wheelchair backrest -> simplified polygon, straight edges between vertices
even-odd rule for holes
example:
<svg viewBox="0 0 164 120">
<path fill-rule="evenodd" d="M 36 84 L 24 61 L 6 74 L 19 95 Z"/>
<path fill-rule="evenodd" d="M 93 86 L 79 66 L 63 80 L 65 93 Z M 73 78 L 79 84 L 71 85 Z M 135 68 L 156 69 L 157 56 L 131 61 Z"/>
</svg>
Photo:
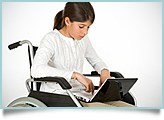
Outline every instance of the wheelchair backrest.
<svg viewBox="0 0 164 120">
<path fill-rule="evenodd" d="M 28 50 L 29 60 L 30 68 L 31 70 L 32 63 L 31 59 L 30 50 L 28 46 Z M 33 56 L 34 54 L 33 58 L 34 57 L 38 48 L 39 47 L 33 46 L 32 45 L 33 49 Z M 40 90 L 41 83 L 40 82 L 36 83 L 37 92 L 38 91 Z M 31 88 L 33 91 L 33 84 L 31 84 Z M 31 76 L 30 76 L 31 78 L 33 77 Z"/>
<path fill-rule="evenodd" d="M 28 53 L 29 57 L 30 69 L 31 69 L 32 64 L 30 52 L 29 45 L 28 47 Z M 34 57 L 38 48 L 39 47 L 33 46 L 32 45 L 33 49 L 33 56 L 34 54 L 33 58 Z"/>
</svg>

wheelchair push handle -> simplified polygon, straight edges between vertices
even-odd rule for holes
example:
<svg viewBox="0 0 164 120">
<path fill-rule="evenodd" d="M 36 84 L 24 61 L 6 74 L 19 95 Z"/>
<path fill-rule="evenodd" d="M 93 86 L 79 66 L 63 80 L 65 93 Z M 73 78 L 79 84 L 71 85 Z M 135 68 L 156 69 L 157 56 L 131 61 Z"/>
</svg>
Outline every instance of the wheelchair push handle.
<svg viewBox="0 0 164 120">
<path fill-rule="evenodd" d="M 17 47 L 23 45 L 19 43 L 21 42 L 19 41 L 17 42 L 16 42 L 12 44 L 11 44 L 7 47 L 11 50 L 17 48 Z"/>
<path fill-rule="evenodd" d="M 28 40 L 21 40 L 23 41 L 16 42 L 12 44 L 11 44 L 7 47 L 11 50 L 17 48 L 19 46 L 23 45 L 24 44 L 28 44 L 29 49 L 30 51 L 30 55 L 31 63 L 33 63 L 34 52 L 33 51 L 33 47 L 32 43 Z"/>
</svg>

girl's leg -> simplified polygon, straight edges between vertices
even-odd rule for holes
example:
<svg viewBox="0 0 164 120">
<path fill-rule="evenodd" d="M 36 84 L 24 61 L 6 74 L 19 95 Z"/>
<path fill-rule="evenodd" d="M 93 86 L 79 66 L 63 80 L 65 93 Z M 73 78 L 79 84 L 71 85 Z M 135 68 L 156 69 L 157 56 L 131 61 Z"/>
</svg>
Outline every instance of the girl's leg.
<svg viewBox="0 0 164 120">
<path fill-rule="evenodd" d="M 121 101 L 112 101 L 110 102 L 105 102 L 105 104 L 106 104 L 118 107 L 138 107 L 131 104 Z"/>
<path fill-rule="evenodd" d="M 116 107 L 108 104 L 106 104 L 99 102 L 86 103 L 81 101 L 80 101 L 84 108 L 85 107 Z"/>
</svg>

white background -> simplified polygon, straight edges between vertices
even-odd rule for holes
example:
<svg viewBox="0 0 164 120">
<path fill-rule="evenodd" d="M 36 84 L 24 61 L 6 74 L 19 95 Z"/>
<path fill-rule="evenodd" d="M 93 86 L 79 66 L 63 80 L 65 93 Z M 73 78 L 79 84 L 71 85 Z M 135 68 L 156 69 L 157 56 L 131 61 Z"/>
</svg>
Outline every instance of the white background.
<svg viewBox="0 0 164 120">
<path fill-rule="evenodd" d="M 117 71 L 123 74 L 125 78 L 132 77 L 137 77 L 139 81 L 132 87 L 131 91 L 137 100 L 137 105 L 141 107 L 162 107 L 162 3 L 158 2 L 157 3 L 153 2 L 121 2 L 123 3 L 115 2 L 101 3 L 93 2 L 92 4 L 94 8 L 96 16 L 94 24 L 90 27 L 89 36 L 92 44 L 98 54 L 107 65 L 111 71 Z M 32 44 L 38 46 L 43 36 L 53 29 L 53 20 L 56 13 L 64 8 L 65 3 L 58 3 L 54 2 L 42 3 L 44 2 L 36 3 L 16 2 L 14 3 L 2 3 L 2 107 L 6 106 L 13 100 L 17 98 L 27 96 L 27 91 L 25 87 L 25 80 L 30 77 L 27 48 L 27 44 L 11 51 L 7 48 L 9 44 L 22 40 L 30 40 Z M 84 73 L 89 73 L 93 70 L 89 64 L 85 61 L 84 69 Z M 158 115 L 161 111 L 156 111 Z"/>
</svg>

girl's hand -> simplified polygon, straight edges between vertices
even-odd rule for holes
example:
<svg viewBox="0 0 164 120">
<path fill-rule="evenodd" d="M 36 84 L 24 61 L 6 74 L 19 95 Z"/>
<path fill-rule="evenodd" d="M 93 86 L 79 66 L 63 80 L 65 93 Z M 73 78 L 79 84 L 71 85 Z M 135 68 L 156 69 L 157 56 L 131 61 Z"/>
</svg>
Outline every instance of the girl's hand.
<svg viewBox="0 0 164 120">
<path fill-rule="evenodd" d="M 111 78 L 109 70 L 105 69 L 104 68 L 101 72 L 100 80 L 99 85 L 99 89 L 100 87 L 104 82 L 107 78 Z"/>
<path fill-rule="evenodd" d="M 74 75 L 74 72 L 71 78 L 73 79 L 75 74 L 75 78 L 82 84 L 87 88 L 83 91 L 88 92 L 90 93 L 91 91 L 93 96 L 94 91 L 94 86 L 92 82 L 92 80 L 88 79 L 88 78 L 81 74 L 76 72 Z"/>
</svg>

